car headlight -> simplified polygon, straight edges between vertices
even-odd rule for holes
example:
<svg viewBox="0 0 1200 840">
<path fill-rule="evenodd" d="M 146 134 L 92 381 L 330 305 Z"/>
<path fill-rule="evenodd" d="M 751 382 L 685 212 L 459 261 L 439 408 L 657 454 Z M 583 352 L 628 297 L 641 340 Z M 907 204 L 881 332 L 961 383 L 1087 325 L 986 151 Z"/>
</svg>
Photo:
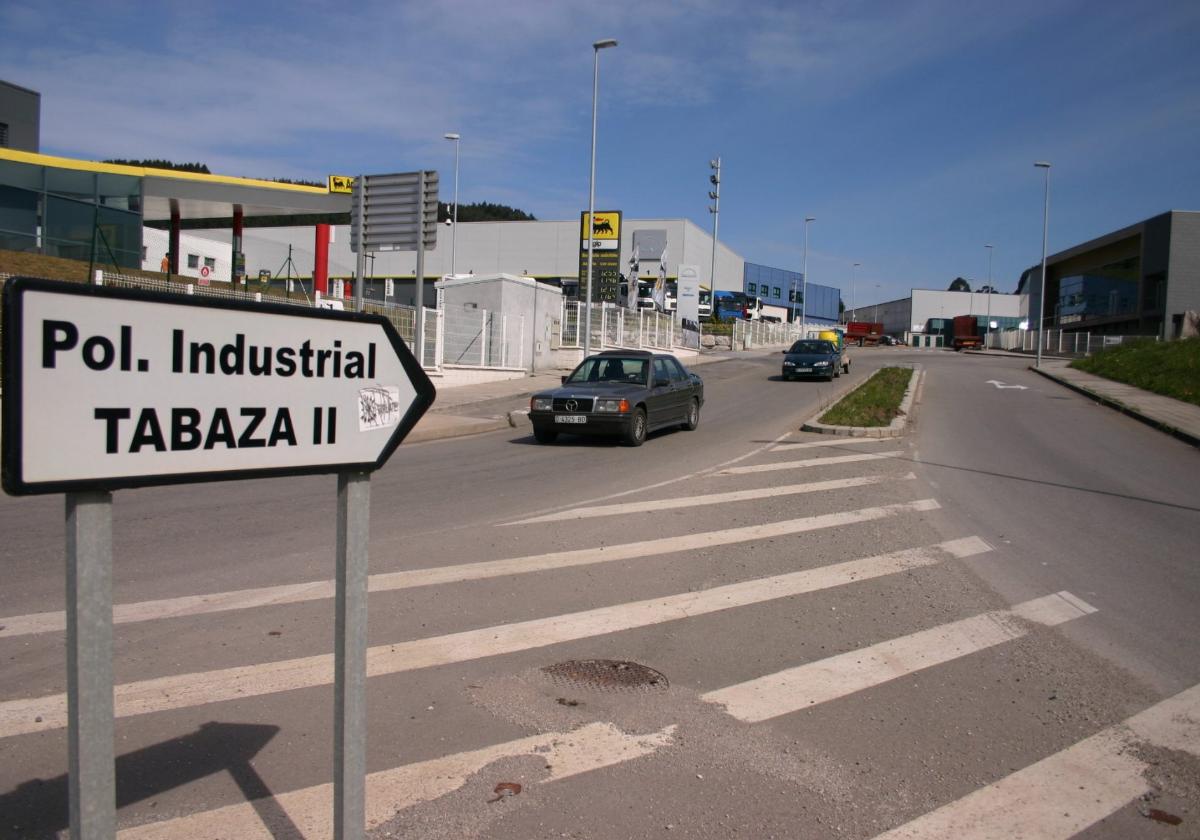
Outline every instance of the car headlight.
<svg viewBox="0 0 1200 840">
<path fill-rule="evenodd" d="M 550 398 L 535 397 L 531 399 L 531 411 L 552 411 L 553 400 Z"/>
<path fill-rule="evenodd" d="M 795 366 L 795 362 L 790 360 L 784 360 L 783 365 L 783 366 L 787 367 L 788 366 Z"/>
<path fill-rule="evenodd" d="M 609 399 L 597 399 L 594 403 L 594 411 L 605 413 L 627 413 L 629 410 L 629 404 L 627 399 Z"/>
<path fill-rule="evenodd" d="M 831 363 L 827 361 L 819 361 L 814 363 L 814 367 L 828 367 Z"/>
</svg>

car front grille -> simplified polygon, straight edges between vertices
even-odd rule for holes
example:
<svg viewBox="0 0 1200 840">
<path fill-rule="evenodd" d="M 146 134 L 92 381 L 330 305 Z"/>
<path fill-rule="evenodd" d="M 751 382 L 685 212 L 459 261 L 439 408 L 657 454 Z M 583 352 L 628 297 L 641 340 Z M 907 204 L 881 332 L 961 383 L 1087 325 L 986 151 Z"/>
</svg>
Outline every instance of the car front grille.
<svg viewBox="0 0 1200 840">
<path fill-rule="evenodd" d="M 554 398 L 552 406 L 554 412 L 591 412 L 593 407 L 593 398 L 587 397 L 573 397 L 569 398 Z"/>
</svg>

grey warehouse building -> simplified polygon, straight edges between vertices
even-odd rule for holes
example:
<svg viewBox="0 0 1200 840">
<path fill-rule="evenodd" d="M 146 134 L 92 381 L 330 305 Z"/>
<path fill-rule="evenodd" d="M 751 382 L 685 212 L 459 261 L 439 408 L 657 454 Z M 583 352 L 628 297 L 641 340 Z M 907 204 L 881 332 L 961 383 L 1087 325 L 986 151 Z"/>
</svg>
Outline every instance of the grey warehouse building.
<svg viewBox="0 0 1200 840">
<path fill-rule="evenodd" d="M 1167 341 L 1181 336 L 1186 311 L 1200 311 L 1200 211 L 1169 211 L 1047 257 L 1044 327 L 1068 332 L 1085 331 L 1099 334 L 1156 336 Z M 1018 293 L 1028 293 L 1031 329 L 1041 315 L 1039 308 L 1040 263 L 1023 272 Z"/>
</svg>

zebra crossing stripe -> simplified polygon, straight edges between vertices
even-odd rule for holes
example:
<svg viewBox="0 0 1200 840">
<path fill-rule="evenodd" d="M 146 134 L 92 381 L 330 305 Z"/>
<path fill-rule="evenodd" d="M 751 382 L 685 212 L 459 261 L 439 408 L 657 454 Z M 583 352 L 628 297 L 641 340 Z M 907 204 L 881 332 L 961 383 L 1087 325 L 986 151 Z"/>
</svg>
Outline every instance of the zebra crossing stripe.
<svg viewBox="0 0 1200 840">
<path fill-rule="evenodd" d="M 781 462 L 726 468 L 714 473 L 718 476 L 747 474 L 833 465 L 895 458 L 905 454 L 901 451 L 881 453 L 865 453 L 849 455 L 806 459 L 794 461 Z"/>
<path fill-rule="evenodd" d="M 878 836 L 875 840 L 1003 840 L 1018 837 L 1028 840 L 1067 840 L 1137 799 L 1150 788 L 1144 775 L 1150 766 L 1138 757 L 1134 748 L 1142 742 L 1200 757 L 1200 685 L 1196 685 L 1093 736 L 927 814 Z"/>
<path fill-rule="evenodd" d="M 367 652 L 367 676 L 373 677 L 462 662 L 580 640 L 814 592 L 943 562 L 950 557 L 963 557 L 990 551 L 990 547 L 977 537 L 972 537 L 923 548 L 910 549 L 833 565 L 695 591 L 545 618 L 372 647 Z M 333 678 L 333 656 L 326 654 L 281 661 L 156 678 L 119 685 L 114 690 L 115 717 L 127 717 L 330 684 Z M 0 738 L 60 728 L 67 724 L 66 694 L 0 702 Z"/>
<path fill-rule="evenodd" d="M 915 472 L 899 477 L 875 475 L 711 494 L 594 506 L 580 507 L 511 522 L 505 525 L 519 525 L 618 515 L 630 515 L 699 506 L 728 503 L 790 495 L 824 492 L 873 485 L 892 480 L 912 480 L 916 478 Z"/>
<path fill-rule="evenodd" d="M 698 550 L 755 540 L 772 538 L 871 521 L 902 513 L 937 508 L 937 502 L 926 500 L 920 502 L 874 507 L 765 524 L 601 547 L 563 551 L 490 561 L 371 575 L 368 583 L 371 593 L 468 581 Z M 114 625 L 328 599 L 334 596 L 334 581 L 319 581 L 116 605 L 113 610 Z M 48 612 L 0 619 L 0 638 L 65 630 L 65 613 Z"/>
<path fill-rule="evenodd" d="M 1094 608 L 1066 591 L 1021 603 L 1009 610 L 993 611 L 852 651 L 704 694 L 702 700 L 723 706 L 731 716 L 749 722 L 766 720 L 819 704 L 1022 637 L 1030 631 L 1026 622 L 1052 626 L 1095 612 Z"/>
<path fill-rule="evenodd" d="M 462 787 L 472 776 L 499 759 L 529 755 L 535 756 L 550 768 L 539 782 L 551 782 L 649 755 L 673 742 L 674 725 L 644 735 L 626 734 L 610 723 L 596 722 L 568 732 L 550 732 L 369 774 L 366 781 L 366 829 L 370 831 L 388 821 L 403 809 L 439 798 Z M 275 795 L 271 808 L 262 808 L 260 803 L 244 802 L 186 816 L 133 827 L 117 832 L 119 840 L 173 840 L 184 837 L 194 840 L 270 840 L 299 833 L 309 840 L 332 838 L 333 784 L 323 784 Z"/>
</svg>

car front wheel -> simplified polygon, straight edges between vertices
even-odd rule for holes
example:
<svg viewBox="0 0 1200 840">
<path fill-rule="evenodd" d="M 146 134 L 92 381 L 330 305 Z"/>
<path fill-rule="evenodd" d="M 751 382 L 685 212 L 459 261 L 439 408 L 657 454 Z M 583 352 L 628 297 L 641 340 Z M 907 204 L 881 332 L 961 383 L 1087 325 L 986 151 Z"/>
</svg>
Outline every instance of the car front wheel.
<svg viewBox="0 0 1200 840">
<path fill-rule="evenodd" d="M 647 431 L 646 418 L 646 414 L 643 408 L 636 409 L 624 434 L 624 443 L 629 446 L 640 446 L 645 440 Z"/>
<path fill-rule="evenodd" d="M 682 428 L 687 431 L 693 431 L 697 428 L 700 421 L 700 411 L 699 402 L 696 398 L 690 401 L 685 421 L 682 425 Z"/>
</svg>

